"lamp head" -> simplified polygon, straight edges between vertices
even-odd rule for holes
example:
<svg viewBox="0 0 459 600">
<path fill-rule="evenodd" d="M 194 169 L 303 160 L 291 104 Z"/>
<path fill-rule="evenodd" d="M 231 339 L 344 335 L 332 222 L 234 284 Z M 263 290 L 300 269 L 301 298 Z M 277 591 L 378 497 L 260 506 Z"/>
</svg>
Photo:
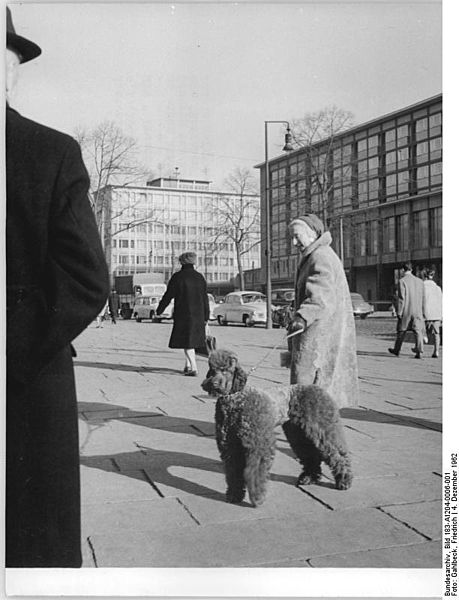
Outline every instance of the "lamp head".
<svg viewBox="0 0 459 600">
<path fill-rule="evenodd" d="M 287 131 L 285 135 L 285 142 L 284 146 L 282 150 L 285 152 L 288 152 L 293 151 L 292 140 L 292 136 L 290 132 L 290 128 L 288 125 L 287 130 Z"/>
</svg>

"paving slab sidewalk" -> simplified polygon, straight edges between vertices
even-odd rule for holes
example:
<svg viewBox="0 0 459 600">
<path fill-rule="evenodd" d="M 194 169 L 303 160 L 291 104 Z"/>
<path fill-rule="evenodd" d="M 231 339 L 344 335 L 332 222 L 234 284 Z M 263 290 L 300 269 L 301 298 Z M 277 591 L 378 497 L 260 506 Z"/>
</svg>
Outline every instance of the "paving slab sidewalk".
<svg viewBox="0 0 459 600">
<path fill-rule="evenodd" d="M 171 325 L 119 321 L 117 325 L 106 324 L 100 330 L 91 325 L 76 341 L 78 355 L 75 361 L 79 403 L 82 494 L 82 539 L 85 567 L 366 567 L 439 568 L 441 564 L 441 359 L 414 360 L 407 343 L 404 354 L 397 358 L 387 354 L 388 341 L 358 336 L 359 369 L 361 394 L 358 407 L 341 411 L 356 474 L 352 488 L 345 492 L 335 490 L 328 470 L 320 485 L 296 487 L 295 482 L 300 470 L 280 427 L 277 431 L 278 446 L 267 502 L 256 510 L 245 500 L 240 506 L 225 503 L 225 483 L 214 437 L 213 413 L 215 401 L 202 391 L 199 385 L 206 371 L 206 359 L 198 358 L 200 378 L 182 377 L 183 353 L 167 348 Z M 247 369 L 259 362 L 275 344 L 280 344 L 251 376 L 251 384 L 262 387 L 288 383 L 289 372 L 279 366 L 279 353 L 283 348 L 283 330 L 214 326 L 219 347 L 233 348 Z"/>
</svg>

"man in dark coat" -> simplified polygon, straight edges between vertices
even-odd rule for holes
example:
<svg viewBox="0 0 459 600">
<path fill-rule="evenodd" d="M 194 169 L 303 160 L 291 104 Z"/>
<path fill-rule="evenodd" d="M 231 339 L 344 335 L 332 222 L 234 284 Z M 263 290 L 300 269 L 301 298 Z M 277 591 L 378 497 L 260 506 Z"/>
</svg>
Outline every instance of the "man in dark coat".
<svg viewBox="0 0 459 600">
<path fill-rule="evenodd" d="M 167 289 L 160 302 L 157 309 L 157 315 L 161 314 L 174 298 L 174 310 L 173 317 L 174 323 L 169 344 L 169 348 L 179 348 L 184 349 L 186 359 L 184 371 L 185 376 L 197 376 L 197 368 L 194 348 L 205 346 L 205 331 L 207 322 L 209 318 L 209 302 L 207 292 L 207 285 L 203 276 L 194 269 L 197 255 L 193 252 L 185 252 L 178 258 L 182 266 L 180 271 L 173 274 L 169 282 Z"/>
<path fill-rule="evenodd" d="M 6 155 L 7 361 L 6 440 L 6 567 L 81 567 L 79 454 L 77 410 L 71 343 L 95 317 L 108 296 L 108 272 L 95 221 L 87 196 L 89 182 L 78 144 L 70 137 L 28 120 L 7 105 L 6 116 Z M 6 72 L 7 98 L 9 102 L 20 64 L 38 56 L 41 51 L 38 46 L 15 33 L 10 13 L 7 8 L 7 49 Z"/>
<path fill-rule="evenodd" d="M 415 358 L 420 359 L 424 349 L 423 345 L 424 327 L 424 309 L 423 305 L 424 299 L 424 288 L 423 281 L 412 274 L 412 264 L 409 261 L 402 266 L 404 274 L 398 281 L 396 311 L 398 320 L 397 325 L 397 335 L 394 347 L 388 349 L 391 354 L 398 356 L 400 352 L 404 339 L 408 330 L 414 330 L 416 341 L 415 350 Z"/>
</svg>

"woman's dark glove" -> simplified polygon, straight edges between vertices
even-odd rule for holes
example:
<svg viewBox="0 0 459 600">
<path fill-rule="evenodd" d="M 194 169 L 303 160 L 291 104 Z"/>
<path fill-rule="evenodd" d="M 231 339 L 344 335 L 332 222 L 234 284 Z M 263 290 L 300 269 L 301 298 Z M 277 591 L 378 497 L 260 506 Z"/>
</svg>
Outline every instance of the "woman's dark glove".
<svg viewBox="0 0 459 600">
<path fill-rule="evenodd" d="M 303 317 L 297 313 L 298 314 L 295 314 L 290 324 L 289 329 L 290 333 L 301 330 L 306 330 L 307 323 Z"/>
</svg>

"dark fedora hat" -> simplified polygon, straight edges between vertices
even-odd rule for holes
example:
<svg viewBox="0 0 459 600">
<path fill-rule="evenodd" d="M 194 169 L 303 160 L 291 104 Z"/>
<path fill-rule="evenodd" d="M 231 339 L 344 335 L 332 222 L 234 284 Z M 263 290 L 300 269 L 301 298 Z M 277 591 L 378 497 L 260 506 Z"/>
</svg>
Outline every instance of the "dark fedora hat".
<svg viewBox="0 0 459 600">
<path fill-rule="evenodd" d="M 33 42 L 23 37 L 16 34 L 13 23 L 10 9 L 6 6 L 7 12 L 7 47 L 19 54 L 19 58 L 21 63 L 27 62 L 35 58 L 41 54 L 41 48 Z"/>
</svg>

